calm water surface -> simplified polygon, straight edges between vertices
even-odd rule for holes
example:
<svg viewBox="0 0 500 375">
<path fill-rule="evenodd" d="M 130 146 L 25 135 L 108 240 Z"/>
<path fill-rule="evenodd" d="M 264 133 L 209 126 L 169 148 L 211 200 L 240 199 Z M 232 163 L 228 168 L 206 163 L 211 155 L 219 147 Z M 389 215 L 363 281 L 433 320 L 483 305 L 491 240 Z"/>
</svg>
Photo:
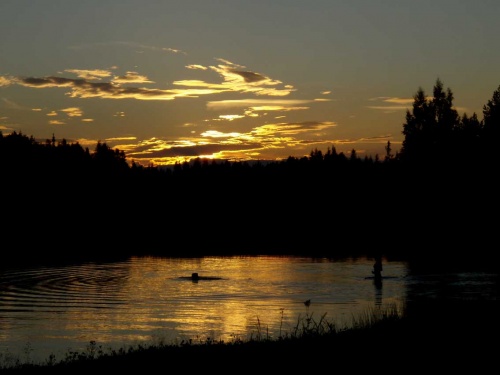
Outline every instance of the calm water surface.
<svg viewBox="0 0 500 375">
<path fill-rule="evenodd" d="M 173 259 L 169 258 L 133 257 L 128 260 L 112 263 L 87 263 L 75 265 L 0 270 L 0 363 L 17 357 L 22 361 L 44 361 L 53 353 L 58 361 L 70 351 L 85 351 L 92 340 L 107 350 L 157 342 L 176 343 L 186 340 L 203 341 L 207 339 L 230 341 L 237 338 L 246 339 L 260 335 L 274 337 L 291 332 L 300 320 L 308 315 L 318 322 L 323 317 L 340 328 L 352 326 L 353 319 L 358 319 L 375 310 L 390 307 L 401 309 L 411 288 L 419 286 L 423 293 L 433 293 L 433 286 L 443 282 L 441 277 L 410 275 L 404 262 L 384 262 L 384 279 L 381 287 L 368 278 L 374 263 L 372 259 L 357 259 L 337 261 L 292 257 L 242 257 Z M 462 290 L 484 291 L 489 275 L 462 274 L 454 276 L 449 283 Z M 188 278 L 193 272 L 218 279 L 193 281 Z M 311 300 L 309 307 L 304 304 L 305 300 Z"/>
</svg>

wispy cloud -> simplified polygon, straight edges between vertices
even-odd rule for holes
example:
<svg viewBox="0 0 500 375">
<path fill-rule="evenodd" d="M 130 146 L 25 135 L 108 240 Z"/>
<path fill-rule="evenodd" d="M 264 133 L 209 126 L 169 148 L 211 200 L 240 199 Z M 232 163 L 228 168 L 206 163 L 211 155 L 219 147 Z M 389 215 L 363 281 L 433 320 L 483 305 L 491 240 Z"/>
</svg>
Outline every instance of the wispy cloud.
<svg viewBox="0 0 500 375">
<path fill-rule="evenodd" d="M 152 162 L 159 165 L 184 161 L 194 157 L 239 159 L 240 160 L 258 159 L 266 150 L 285 149 L 291 145 L 299 145 L 306 147 L 312 144 L 332 141 L 325 138 L 325 131 L 338 125 L 332 122 L 312 122 L 290 123 L 283 123 L 268 124 L 256 127 L 247 132 L 223 131 L 214 129 L 203 131 L 199 136 L 172 141 L 168 141 L 156 138 L 140 142 L 136 145 L 124 143 L 116 146 L 125 151 L 129 157 L 144 164 Z"/>
<path fill-rule="evenodd" d="M 48 122 L 50 123 L 48 124 L 53 125 L 65 125 L 65 122 L 57 120 L 52 120 Z"/>
<path fill-rule="evenodd" d="M 367 108 L 384 111 L 387 113 L 393 113 L 397 111 L 406 110 L 411 108 L 414 102 L 414 98 L 385 97 L 378 97 L 369 99 L 369 101 L 376 101 L 381 102 L 382 105 L 367 106 Z M 464 107 L 454 107 L 455 110 L 459 112 L 466 112 L 468 108 Z M 428 101 L 432 101 L 434 97 L 429 96 L 425 98 Z M 384 103 L 388 103 L 390 105 L 384 105 Z"/>
<path fill-rule="evenodd" d="M 229 115 L 219 115 L 219 119 L 224 120 L 232 121 L 236 119 L 244 118 L 246 116 L 240 115 L 231 114 Z"/>
<path fill-rule="evenodd" d="M 369 99 L 369 101 L 381 101 L 385 103 L 399 104 L 404 105 L 412 104 L 414 100 L 413 98 L 408 98 L 390 97 L 377 97 Z"/>
<path fill-rule="evenodd" d="M 17 103 L 5 97 L 1 99 L 7 108 L 12 109 L 25 111 L 32 110 L 32 109 Z"/>
<path fill-rule="evenodd" d="M 177 54 L 182 54 L 187 55 L 187 53 L 179 49 L 172 48 L 168 47 L 161 47 L 149 45 L 126 41 L 112 41 L 108 42 L 103 42 L 75 45 L 68 48 L 78 50 L 93 48 L 98 47 L 121 46 L 132 48 L 136 50 L 136 52 L 142 53 L 146 50 L 163 52 L 167 52 Z"/>
<path fill-rule="evenodd" d="M 232 100 L 210 101 L 206 104 L 208 109 L 217 110 L 221 109 L 236 108 L 241 107 L 246 108 L 266 106 L 273 107 L 286 107 L 288 108 L 313 102 L 313 100 L 272 99 L 240 99 L 238 100 Z"/>
<path fill-rule="evenodd" d="M 121 76 L 115 76 L 110 82 L 100 82 L 102 78 L 108 77 L 110 72 L 101 70 L 81 70 L 69 69 L 65 71 L 77 74 L 77 79 L 58 76 L 14 78 L 16 79 L 3 77 L 3 82 L 15 83 L 22 86 L 41 89 L 46 88 L 67 88 L 71 90 L 66 95 L 75 98 L 133 99 L 144 100 L 171 100 L 181 97 L 198 97 L 204 95 L 217 94 L 227 92 L 235 92 L 252 93 L 256 95 L 281 96 L 289 95 L 294 89 L 289 85 L 279 88 L 281 81 L 272 79 L 262 74 L 242 69 L 245 67 L 222 60 L 225 64 L 209 67 L 213 71 L 217 72 L 222 79 L 220 83 L 213 83 L 200 80 L 179 80 L 172 83 L 179 88 L 173 89 L 150 88 L 123 86 L 123 84 L 142 83 L 154 83 L 146 77 L 136 72 L 130 71 Z M 99 81 L 95 82 L 91 79 Z"/>
<path fill-rule="evenodd" d="M 207 70 L 208 68 L 204 66 L 196 64 L 190 64 L 192 65 L 187 65 L 186 67 L 187 69 L 198 70 Z"/>
<path fill-rule="evenodd" d="M 72 73 L 76 75 L 78 76 L 76 77 L 82 78 L 88 80 L 99 80 L 103 78 L 110 77 L 112 74 L 112 72 L 108 70 L 102 70 L 96 69 L 92 70 L 70 69 L 66 69 L 65 72 Z"/>
<path fill-rule="evenodd" d="M 80 108 L 76 107 L 71 107 L 69 108 L 61 109 L 61 111 L 66 113 L 68 117 L 80 117 L 83 115 L 83 111 Z"/>
<path fill-rule="evenodd" d="M 93 98 L 116 99 L 160 100 L 172 100 L 178 97 L 186 97 L 204 95 L 218 92 L 218 90 L 198 90 L 194 89 L 178 90 L 172 90 L 152 89 L 132 87 L 125 87 L 109 82 L 92 82 L 82 79 L 72 79 L 68 78 L 51 76 L 52 77 L 38 78 L 33 77 L 21 79 L 18 83 L 23 86 L 35 88 L 51 88 L 55 87 L 72 89 L 67 95 L 74 98 Z"/>
<path fill-rule="evenodd" d="M 414 99 L 412 98 L 387 97 L 386 97 L 375 97 L 368 100 L 374 102 L 379 102 L 379 105 L 370 105 L 366 107 L 374 110 L 380 110 L 386 113 L 392 113 L 400 111 L 404 111 L 411 107 Z"/>
<path fill-rule="evenodd" d="M 154 83 L 154 82 L 150 80 L 145 76 L 139 74 L 139 73 L 131 71 L 128 71 L 125 75 L 119 76 L 115 76 L 111 82 L 119 84 L 124 83 Z"/>
<path fill-rule="evenodd" d="M 15 79 L 5 76 L 0 76 L 0 87 L 4 87 L 8 86 L 16 81 L 15 80 Z"/>
<path fill-rule="evenodd" d="M 138 138 L 134 137 L 113 137 L 111 138 L 106 138 L 106 142 L 126 141 L 131 140 L 135 140 Z"/>
<path fill-rule="evenodd" d="M 275 99 L 241 99 L 239 100 L 233 100 L 211 101 L 207 102 L 207 109 L 212 110 L 226 110 L 234 108 L 244 108 L 244 115 L 248 117 L 258 117 L 261 115 L 257 112 L 265 112 L 265 113 L 274 111 L 281 112 L 307 110 L 311 107 L 302 105 L 300 105 L 314 102 L 317 100 L 297 100 Z"/>
</svg>

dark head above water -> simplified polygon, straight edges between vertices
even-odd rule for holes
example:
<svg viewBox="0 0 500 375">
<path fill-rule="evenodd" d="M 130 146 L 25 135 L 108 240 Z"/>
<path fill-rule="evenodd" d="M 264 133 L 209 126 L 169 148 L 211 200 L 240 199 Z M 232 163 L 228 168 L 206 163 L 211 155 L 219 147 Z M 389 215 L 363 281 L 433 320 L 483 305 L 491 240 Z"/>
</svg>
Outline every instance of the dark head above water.
<svg viewBox="0 0 500 375">
<path fill-rule="evenodd" d="M 221 277 L 209 276 L 201 276 L 197 273 L 192 273 L 191 276 L 183 276 L 179 277 L 182 279 L 186 279 L 194 281 L 205 280 L 219 280 L 223 279 Z"/>
</svg>

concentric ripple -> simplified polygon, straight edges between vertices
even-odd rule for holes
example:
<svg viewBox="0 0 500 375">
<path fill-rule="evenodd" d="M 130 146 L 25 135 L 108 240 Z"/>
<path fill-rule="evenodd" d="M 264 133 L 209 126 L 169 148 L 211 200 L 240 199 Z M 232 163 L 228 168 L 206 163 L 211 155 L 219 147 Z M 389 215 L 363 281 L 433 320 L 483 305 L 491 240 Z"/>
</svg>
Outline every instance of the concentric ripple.
<svg viewBox="0 0 500 375">
<path fill-rule="evenodd" d="M 34 311 L 41 310 L 57 312 L 62 309 L 75 308 L 102 308 L 117 307 L 124 304 L 127 298 L 121 298 L 121 291 L 129 276 L 124 267 L 110 268 L 110 265 L 84 264 L 76 266 L 34 268 L 23 270 L 8 270 L 0 273 L 0 312 L 5 313 L 15 311 Z"/>
</svg>

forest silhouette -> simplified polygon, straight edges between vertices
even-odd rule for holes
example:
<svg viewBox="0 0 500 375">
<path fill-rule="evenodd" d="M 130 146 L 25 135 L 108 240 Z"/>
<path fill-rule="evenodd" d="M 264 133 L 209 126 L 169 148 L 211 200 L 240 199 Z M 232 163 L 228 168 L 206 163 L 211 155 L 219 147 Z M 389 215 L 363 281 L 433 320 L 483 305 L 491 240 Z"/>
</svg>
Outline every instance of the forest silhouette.
<svg viewBox="0 0 500 375">
<path fill-rule="evenodd" d="M 437 79 L 430 98 L 421 87 L 415 94 L 412 109 L 407 110 L 402 129 L 404 140 L 399 152 L 393 153 L 391 142 L 387 142 L 385 155 L 359 157 L 354 149 L 347 155 L 331 147 L 325 152 L 314 148 L 308 156 L 287 158 L 280 161 L 236 162 L 198 158 L 166 168 L 138 165 L 121 151 L 99 141 L 93 151 L 80 145 L 53 137 L 43 142 L 17 131 L 4 136 L 0 130 L 0 169 L 2 198 L 3 246 L 2 256 L 5 262 L 65 261 L 136 255 L 186 256 L 275 254 L 337 257 L 376 254 L 428 262 L 491 262 L 497 252 L 494 248 L 498 206 L 498 145 L 500 126 L 500 85 L 484 106 L 482 120 L 476 113 L 459 115 L 453 105 L 453 92 Z"/>
</svg>

